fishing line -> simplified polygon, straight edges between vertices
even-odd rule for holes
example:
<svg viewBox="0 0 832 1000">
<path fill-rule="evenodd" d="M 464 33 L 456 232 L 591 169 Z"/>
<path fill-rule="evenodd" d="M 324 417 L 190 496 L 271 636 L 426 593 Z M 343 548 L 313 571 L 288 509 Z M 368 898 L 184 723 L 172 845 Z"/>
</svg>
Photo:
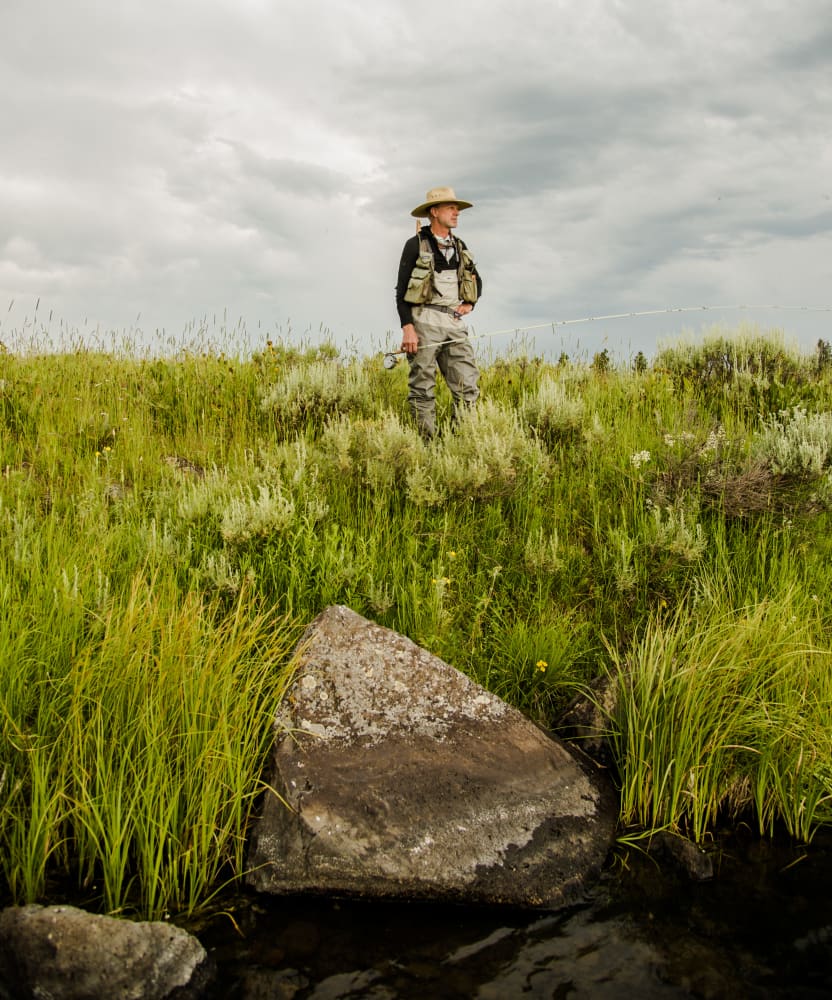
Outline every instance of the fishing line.
<svg viewBox="0 0 832 1000">
<path fill-rule="evenodd" d="M 690 312 L 760 310 L 777 311 L 832 312 L 832 306 L 808 306 L 804 305 L 790 306 L 768 304 L 766 305 L 710 305 L 674 307 L 600 315 L 550 321 L 545 323 L 494 331 L 482 334 L 471 333 L 463 337 L 449 339 L 437 344 L 426 345 L 416 350 L 434 349 L 456 343 L 550 328 L 554 331 L 557 327 L 604 321 L 659 315 L 686 313 Z M 400 356 L 407 353 L 400 349 L 384 354 L 384 366 L 389 369 L 395 367 Z"/>
</svg>

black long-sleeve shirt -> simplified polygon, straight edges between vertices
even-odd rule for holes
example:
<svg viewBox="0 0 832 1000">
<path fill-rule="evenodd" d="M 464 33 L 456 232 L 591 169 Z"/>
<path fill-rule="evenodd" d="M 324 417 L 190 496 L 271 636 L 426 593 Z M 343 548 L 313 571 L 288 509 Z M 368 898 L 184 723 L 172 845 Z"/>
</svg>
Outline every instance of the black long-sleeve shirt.
<svg viewBox="0 0 832 1000">
<path fill-rule="evenodd" d="M 400 261 L 396 291 L 396 304 L 401 326 L 412 323 L 412 304 L 404 300 L 411 275 L 420 253 L 420 240 L 425 237 L 433 250 L 435 271 L 458 270 L 458 261 L 456 253 L 447 261 L 428 225 L 421 228 L 421 236 L 415 235 L 405 243 Z M 478 298 L 482 292 L 482 279 L 477 271 Z M 461 246 L 467 249 L 466 244 L 457 237 Z"/>
</svg>

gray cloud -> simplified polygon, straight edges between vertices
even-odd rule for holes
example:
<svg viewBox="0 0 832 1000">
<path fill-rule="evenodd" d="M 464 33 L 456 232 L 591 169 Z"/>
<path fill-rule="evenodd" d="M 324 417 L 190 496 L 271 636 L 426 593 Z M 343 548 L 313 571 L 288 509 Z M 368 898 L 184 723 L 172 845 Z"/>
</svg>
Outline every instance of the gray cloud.
<svg viewBox="0 0 832 1000">
<path fill-rule="evenodd" d="M 340 339 L 371 344 L 396 336 L 392 292 L 400 246 L 413 229 L 408 213 L 429 186 L 447 182 L 476 203 L 460 226 L 486 276 L 486 294 L 476 313 L 478 330 L 492 330 L 583 314 L 741 297 L 828 300 L 832 264 L 832 149 L 828 126 L 832 109 L 832 34 L 825 0 L 740 2 L 671 0 L 661 10 L 609 0 L 590 0 L 579 8 L 522 0 L 511 7 L 485 0 L 475 8 L 430 0 L 416 8 L 401 1 L 310 0 L 307 4 L 273 6 L 254 0 L 127 0 L 117 5 L 8 0 L 0 13 L 3 147 L 0 153 L 0 314 L 5 332 L 39 297 L 72 322 L 87 315 L 120 329 L 141 313 L 150 327 L 181 328 L 193 317 L 226 309 L 256 329 L 289 319 L 295 329 L 329 327 Z M 816 339 L 818 323 L 796 315 L 804 341 Z M 651 350 L 656 330 L 645 324 L 642 347 Z M 16 301 L 13 312 L 3 315 L 3 299 Z"/>
</svg>

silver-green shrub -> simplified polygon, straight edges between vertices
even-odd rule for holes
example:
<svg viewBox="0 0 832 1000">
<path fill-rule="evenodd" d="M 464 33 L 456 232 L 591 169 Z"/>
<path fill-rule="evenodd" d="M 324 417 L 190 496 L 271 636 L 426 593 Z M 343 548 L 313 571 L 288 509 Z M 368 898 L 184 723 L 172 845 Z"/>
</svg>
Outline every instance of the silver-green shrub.
<svg viewBox="0 0 832 1000">
<path fill-rule="evenodd" d="M 570 437 L 579 431 L 584 417 L 585 407 L 583 399 L 571 393 L 563 380 L 549 375 L 542 378 L 534 391 L 524 394 L 520 404 L 521 415 L 526 424 L 535 429 L 547 442 Z"/>
<path fill-rule="evenodd" d="M 184 485 L 177 493 L 175 507 L 179 520 L 186 523 L 200 522 L 213 513 L 216 513 L 223 508 L 231 492 L 231 487 L 226 477 L 221 475 L 209 475 L 203 479 Z"/>
<path fill-rule="evenodd" d="M 651 517 L 647 523 L 649 544 L 656 554 L 672 556 L 689 564 L 698 561 L 706 550 L 706 540 L 702 524 L 699 520 L 699 508 L 697 503 L 689 497 L 685 501 L 664 507 L 652 506 Z"/>
<path fill-rule="evenodd" d="M 264 395 L 261 404 L 263 410 L 272 412 L 279 421 L 289 427 L 296 428 L 309 421 L 320 422 L 335 414 L 350 414 L 368 415 L 372 412 L 373 404 L 371 392 L 365 375 L 357 365 L 344 365 L 336 361 L 320 361 L 307 365 L 287 368 Z"/>
<path fill-rule="evenodd" d="M 819 477 L 832 465 L 832 412 L 809 413 L 803 408 L 795 406 L 790 410 L 783 410 L 764 419 L 762 428 L 755 433 L 752 449 L 754 455 L 768 464 L 774 473 L 799 477 Z"/>
<path fill-rule="evenodd" d="M 387 490 L 404 483 L 425 455 L 425 446 L 412 426 L 405 426 L 395 413 L 389 412 L 382 418 L 371 420 L 353 420 L 343 415 L 338 419 L 329 422 L 321 438 L 321 450 L 324 462 L 339 475 L 352 476 L 375 490 Z"/>
<path fill-rule="evenodd" d="M 557 529 L 548 532 L 541 525 L 534 533 L 529 535 L 524 546 L 523 559 L 524 567 L 531 577 L 553 577 L 562 571 L 565 565 L 564 548 L 560 540 Z"/>
<path fill-rule="evenodd" d="M 736 406 L 748 412 L 773 411 L 799 398 L 812 374 L 811 364 L 801 355 L 797 345 L 788 344 L 780 331 L 762 332 L 752 325 L 744 325 L 731 334 L 716 328 L 699 340 L 684 338 L 663 347 L 657 354 L 654 366 L 671 374 L 677 383 L 695 384 L 709 397 L 730 399 Z"/>
<path fill-rule="evenodd" d="M 460 415 L 454 433 L 445 435 L 426 451 L 425 465 L 426 475 L 422 482 L 430 481 L 437 493 L 445 492 L 451 497 L 467 497 L 483 499 L 511 495 L 519 489 L 532 491 L 543 486 L 548 479 L 550 460 L 541 444 L 524 428 L 517 412 L 491 400 L 484 400 L 476 407 Z"/>
<path fill-rule="evenodd" d="M 291 524 L 294 518 L 295 508 L 293 500 L 284 494 L 279 484 L 275 485 L 263 483 L 258 486 L 256 495 L 251 486 L 241 486 L 236 496 L 232 496 L 221 516 L 221 533 L 225 541 L 234 544 L 245 543 L 256 537 L 264 538 L 284 532 Z"/>
<path fill-rule="evenodd" d="M 241 584 L 241 573 L 226 550 L 205 553 L 199 568 L 199 579 L 207 589 L 226 594 L 235 595 L 239 592 Z"/>
<path fill-rule="evenodd" d="M 765 380 L 798 373 L 806 369 L 806 362 L 796 345 L 787 343 L 781 331 L 762 332 L 752 325 L 745 324 L 735 331 L 728 332 L 716 327 L 699 339 L 684 337 L 662 345 L 655 359 L 654 367 L 708 382 L 730 384 L 739 373 Z"/>
<path fill-rule="evenodd" d="M 441 506 L 447 498 L 447 492 L 443 485 L 436 480 L 428 467 L 420 462 L 406 477 L 407 496 L 410 501 L 418 507 L 432 508 Z"/>
</svg>

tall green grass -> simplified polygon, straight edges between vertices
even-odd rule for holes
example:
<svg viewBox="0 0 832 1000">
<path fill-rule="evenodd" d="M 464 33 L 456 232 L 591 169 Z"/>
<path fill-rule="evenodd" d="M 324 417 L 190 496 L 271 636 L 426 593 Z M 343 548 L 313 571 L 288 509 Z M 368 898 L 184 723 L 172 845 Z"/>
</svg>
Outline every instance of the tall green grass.
<svg viewBox="0 0 832 1000">
<path fill-rule="evenodd" d="M 72 636 L 64 663 L 39 651 L 39 627 L 31 629 L 26 657 L 3 663 L 2 726 L 4 799 L 0 813 L 2 872 L 14 899 L 32 901 L 43 897 L 52 877 L 62 872 L 86 895 L 99 896 L 107 912 L 133 908 L 146 915 L 196 908 L 222 880 L 243 872 L 245 829 L 260 786 L 260 771 L 268 746 L 271 716 L 289 677 L 288 654 L 298 634 L 286 620 L 259 610 L 249 594 L 242 593 L 228 609 L 193 593 L 180 593 L 166 580 L 138 575 L 121 606 L 111 606 Z"/>
<path fill-rule="evenodd" d="M 723 820 L 753 817 L 760 833 L 773 834 L 780 824 L 791 836 L 808 842 L 819 826 L 832 822 L 832 655 L 814 609 L 792 591 L 785 591 L 743 609 L 726 610 L 718 605 L 681 606 L 669 620 L 653 619 L 625 658 L 615 649 L 611 655 L 619 694 L 612 735 L 621 775 L 621 813 L 623 822 L 644 828 L 684 830 L 699 842 Z"/>
<path fill-rule="evenodd" d="M 256 802 L 275 709 L 291 675 L 291 652 L 301 627 L 329 604 L 341 603 L 420 642 L 546 726 L 596 676 L 610 673 L 622 693 L 611 730 L 624 823 L 683 828 L 700 840 L 725 816 L 749 817 L 768 833 L 783 827 L 804 840 L 828 820 L 829 750 L 824 669 L 830 652 L 829 428 L 832 395 L 825 367 L 787 352 L 780 340 L 742 331 L 736 341 L 722 333 L 699 353 L 668 347 L 653 366 L 635 370 L 519 357 L 500 359 L 483 369 L 483 400 L 451 433 L 449 396 L 439 385 L 440 437 L 428 446 L 417 437 L 406 410 L 406 367 L 385 371 L 379 358 L 343 359 L 330 347 L 302 350 L 269 342 L 247 359 L 204 350 L 155 359 L 92 352 L 0 354 L 0 868 L 6 895 L 20 901 L 46 898 L 69 881 L 110 911 L 190 911 L 243 870 L 246 829 Z"/>
</svg>

